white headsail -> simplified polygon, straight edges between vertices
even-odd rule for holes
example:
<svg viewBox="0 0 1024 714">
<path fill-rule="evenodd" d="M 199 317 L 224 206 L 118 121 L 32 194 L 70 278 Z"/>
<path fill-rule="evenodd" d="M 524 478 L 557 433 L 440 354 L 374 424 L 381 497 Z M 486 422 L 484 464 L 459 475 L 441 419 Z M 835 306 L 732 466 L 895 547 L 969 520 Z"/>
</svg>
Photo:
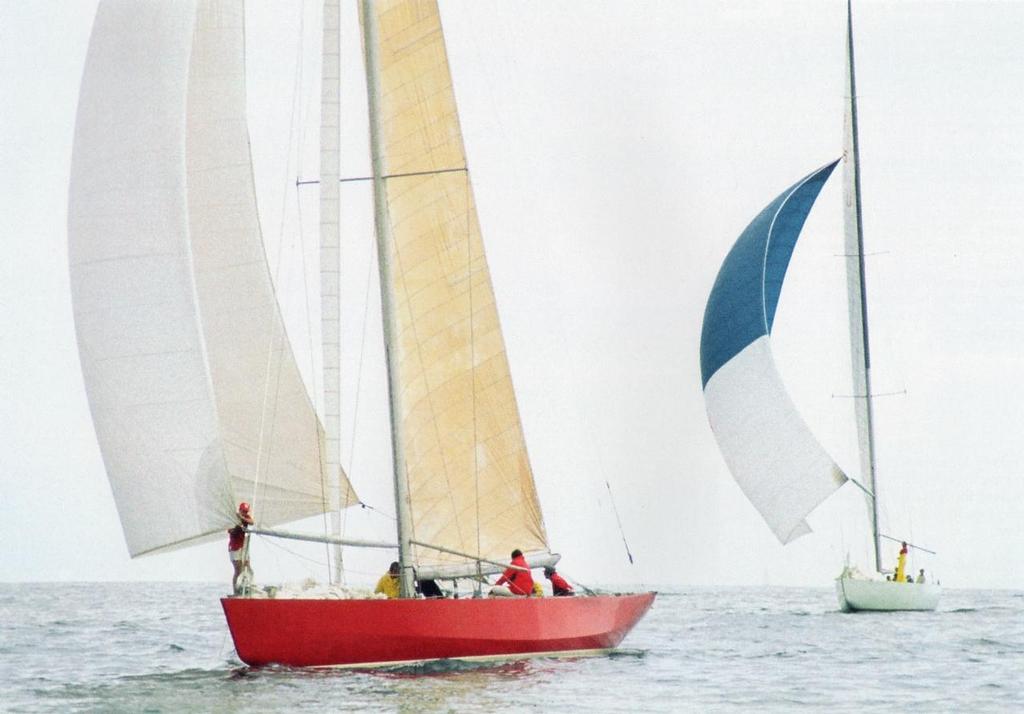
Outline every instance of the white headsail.
<svg viewBox="0 0 1024 714">
<path fill-rule="evenodd" d="M 323 471 L 323 432 L 297 369 L 276 301 L 259 227 L 245 113 L 244 11 L 242 1 L 167 2 L 126 0 L 103 3 L 99 8 L 87 58 L 76 125 L 69 204 L 69 251 L 73 300 L 80 355 L 94 423 L 129 548 L 133 556 L 222 536 L 238 500 L 254 500 L 261 524 L 272 525 L 324 512 L 332 503 L 356 498 L 327 493 Z M 340 489 L 351 491 L 343 475 Z"/>
</svg>

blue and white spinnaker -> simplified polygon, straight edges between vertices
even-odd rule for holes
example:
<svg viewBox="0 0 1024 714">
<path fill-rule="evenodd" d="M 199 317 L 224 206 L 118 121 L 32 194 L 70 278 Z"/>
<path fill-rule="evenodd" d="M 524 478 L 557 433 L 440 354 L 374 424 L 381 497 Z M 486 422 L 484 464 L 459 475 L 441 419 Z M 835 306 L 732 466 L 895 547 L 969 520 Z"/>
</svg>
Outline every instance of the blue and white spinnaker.
<svg viewBox="0 0 1024 714">
<path fill-rule="evenodd" d="M 838 160 L 812 173 L 782 193 L 755 218 L 737 240 L 722 265 L 706 305 L 701 338 L 701 371 L 708 418 L 725 460 L 737 483 L 783 544 L 811 531 L 804 518 L 848 479 L 816 439 L 792 403 L 774 363 L 769 340 L 787 267 L 808 213 Z"/>
</svg>

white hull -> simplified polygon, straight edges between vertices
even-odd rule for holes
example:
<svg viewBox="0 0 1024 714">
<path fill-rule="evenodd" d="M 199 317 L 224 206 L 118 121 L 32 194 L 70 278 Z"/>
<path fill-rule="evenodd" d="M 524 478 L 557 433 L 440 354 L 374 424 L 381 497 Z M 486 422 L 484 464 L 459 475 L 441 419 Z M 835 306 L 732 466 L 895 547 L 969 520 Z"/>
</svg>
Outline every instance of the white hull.
<svg viewBox="0 0 1024 714">
<path fill-rule="evenodd" d="M 840 609 L 845 612 L 868 611 L 932 611 L 936 609 L 941 596 L 941 585 L 931 583 L 917 584 L 854 578 L 844 574 L 836 579 L 836 588 Z"/>
</svg>

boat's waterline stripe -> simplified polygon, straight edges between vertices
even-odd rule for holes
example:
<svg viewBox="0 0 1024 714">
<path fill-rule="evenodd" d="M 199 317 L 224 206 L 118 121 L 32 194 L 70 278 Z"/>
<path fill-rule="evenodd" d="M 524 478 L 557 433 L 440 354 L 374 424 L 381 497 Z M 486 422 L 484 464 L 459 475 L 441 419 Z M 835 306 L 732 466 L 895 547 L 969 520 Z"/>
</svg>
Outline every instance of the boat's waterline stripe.
<svg viewBox="0 0 1024 714">
<path fill-rule="evenodd" d="M 547 657 L 552 658 L 587 657 L 607 655 L 615 650 L 615 648 L 598 649 L 546 651 L 492 655 L 448 657 L 375 662 L 312 666 L 307 669 L 356 669 L 411 666 L 434 662 L 448 661 L 455 662 L 489 662 L 512 661 L 522 659 Z"/>
</svg>

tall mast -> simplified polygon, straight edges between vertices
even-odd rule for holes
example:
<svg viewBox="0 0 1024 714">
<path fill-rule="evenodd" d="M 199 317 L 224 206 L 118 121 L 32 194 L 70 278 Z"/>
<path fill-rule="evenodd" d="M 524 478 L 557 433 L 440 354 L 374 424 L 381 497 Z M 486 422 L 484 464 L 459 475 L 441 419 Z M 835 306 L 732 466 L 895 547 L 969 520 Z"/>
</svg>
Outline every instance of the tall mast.
<svg viewBox="0 0 1024 714">
<path fill-rule="evenodd" d="M 381 83 L 380 79 L 379 30 L 373 0 L 363 0 L 360 6 L 362 19 L 367 85 L 375 218 L 375 231 L 377 244 L 384 341 L 387 367 L 395 500 L 400 571 L 400 596 L 404 598 L 414 596 L 411 553 L 412 524 L 408 480 L 405 464 L 404 447 L 400 432 L 401 407 L 400 402 L 399 363 L 396 344 L 397 324 L 392 297 L 393 271 L 391 256 L 393 241 L 387 203 L 384 148 L 383 123 L 380 113 Z"/>
<path fill-rule="evenodd" d="M 340 114 L 340 0 L 323 0 L 320 151 L 320 275 L 325 447 L 324 461 L 331 500 L 331 531 L 336 538 L 341 536 L 341 509 L 347 505 L 341 502 L 342 491 L 340 461 L 340 305 L 339 298 L 340 276 L 339 180 Z M 333 546 L 332 582 L 340 583 L 342 575 L 342 546 L 336 542 Z"/>
<path fill-rule="evenodd" d="M 869 502 L 876 571 L 882 569 L 878 516 L 878 487 L 876 475 L 870 353 L 868 331 L 868 316 L 866 298 L 865 261 L 862 222 L 858 126 L 851 0 L 847 0 L 847 96 L 844 177 L 845 206 L 844 213 L 848 295 L 854 396 L 862 481 L 870 491 Z"/>
</svg>

